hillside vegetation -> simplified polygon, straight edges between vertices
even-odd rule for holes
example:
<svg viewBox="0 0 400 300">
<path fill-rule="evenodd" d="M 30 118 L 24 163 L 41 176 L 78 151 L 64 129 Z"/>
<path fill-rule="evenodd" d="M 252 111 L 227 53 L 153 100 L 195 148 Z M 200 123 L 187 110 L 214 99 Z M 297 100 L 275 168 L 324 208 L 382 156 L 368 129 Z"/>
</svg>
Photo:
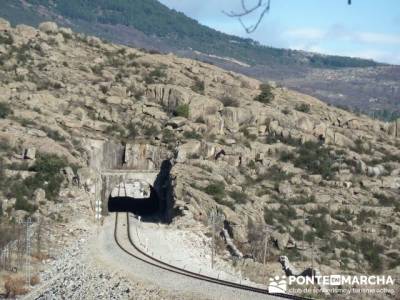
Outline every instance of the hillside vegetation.
<svg viewBox="0 0 400 300">
<path fill-rule="evenodd" d="M 95 0 L 91 1 L 71 0 L 27 0 L 26 3 L 47 8 L 49 11 L 74 21 L 84 21 L 91 23 L 114 25 L 123 25 L 136 28 L 147 35 L 160 38 L 169 45 L 181 49 L 193 49 L 208 54 L 234 58 L 252 65 L 291 65 L 295 64 L 320 68 L 369 67 L 378 65 L 375 61 L 348 57 L 319 55 L 263 46 L 252 40 L 225 34 L 205 26 L 179 12 L 170 9 L 155 0 Z M 35 7 L 30 10 L 26 10 L 28 25 L 30 20 Z M 23 22 L 20 15 L 19 21 Z"/>
</svg>

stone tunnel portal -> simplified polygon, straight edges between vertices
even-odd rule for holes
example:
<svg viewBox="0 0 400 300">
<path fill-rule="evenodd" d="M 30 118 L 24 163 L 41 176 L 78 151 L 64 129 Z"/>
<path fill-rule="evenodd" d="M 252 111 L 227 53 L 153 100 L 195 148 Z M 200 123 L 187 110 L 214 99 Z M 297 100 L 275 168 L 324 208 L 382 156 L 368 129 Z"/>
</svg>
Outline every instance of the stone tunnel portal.
<svg viewBox="0 0 400 300">
<path fill-rule="evenodd" d="M 135 214 L 142 215 L 146 215 L 153 214 L 159 211 L 160 205 L 160 200 L 158 195 L 154 187 L 147 182 L 142 180 L 135 179 L 133 180 L 123 181 L 113 188 L 109 196 L 108 203 L 108 211 L 113 212 L 131 212 Z"/>
</svg>

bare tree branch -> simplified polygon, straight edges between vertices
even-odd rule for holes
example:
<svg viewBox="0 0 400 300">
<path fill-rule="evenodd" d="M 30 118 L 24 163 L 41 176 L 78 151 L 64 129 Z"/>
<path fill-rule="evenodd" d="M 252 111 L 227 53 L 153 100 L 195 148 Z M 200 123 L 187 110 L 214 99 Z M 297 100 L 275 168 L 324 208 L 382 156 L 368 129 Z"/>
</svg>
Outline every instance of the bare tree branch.
<svg viewBox="0 0 400 300">
<path fill-rule="evenodd" d="M 253 6 L 252 8 L 248 8 L 246 4 L 246 0 L 241 0 L 241 3 L 243 11 L 238 13 L 236 12 L 231 11 L 230 13 L 223 11 L 227 16 L 231 17 L 238 18 L 238 19 L 240 23 L 247 33 L 251 33 L 255 31 L 258 27 L 267 12 L 269 12 L 271 4 L 271 0 L 258 0 L 258 3 Z M 258 10 L 262 10 L 255 24 L 250 26 L 245 25 L 242 19 L 242 17 L 246 16 Z"/>
<path fill-rule="evenodd" d="M 271 7 L 271 0 L 258 0 L 258 2 L 254 6 L 249 8 L 246 4 L 247 0 L 241 0 L 241 2 L 242 12 L 227 12 L 223 11 L 223 13 L 230 17 L 235 18 L 237 18 L 240 23 L 247 33 L 251 33 L 255 31 L 259 26 L 265 15 L 265 14 L 269 12 Z M 242 17 L 247 16 L 255 12 L 260 11 L 259 17 L 258 17 L 256 22 L 252 25 L 248 26 L 243 22 Z M 352 5 L 352 0 L 348 0 L 348 5 Z"/>
</svg>

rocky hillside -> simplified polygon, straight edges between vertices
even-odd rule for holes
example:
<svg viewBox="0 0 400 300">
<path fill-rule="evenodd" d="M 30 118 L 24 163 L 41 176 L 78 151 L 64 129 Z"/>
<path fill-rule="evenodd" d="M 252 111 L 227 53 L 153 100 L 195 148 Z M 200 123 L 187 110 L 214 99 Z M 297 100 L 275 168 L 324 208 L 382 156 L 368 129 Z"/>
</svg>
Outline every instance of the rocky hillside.
<svg viewBox="0 0 400 300">
<path fill-rule="evenodd" d="M 286 255 L 301 268 L 310 267 L 312 257 L 317 268 L 323 273 L 400 274 L 400 122 L 384 123 L 329 106 L 312 97 L 223 70 L 215 66 L 170 55 L 153 54 L 135 49 L 103 42 L 98 38 L 74 33 L 53 23 L 43 23 L 37 29 L 21 24 L 12 29 L 7 21 L 0 20 L 0 110 L 1 192 L 2 222 L 33 213 L 44 204 L 57 202 L 60 190 L 87 166 L 91 158 L 90 144 L 97 140 L 112 140 L 128 144 L 141 143 L 168 150 L 174 154 L 172 171 L 173 201 L 170 212 L 173 222 L 189 228 L 199 221 L 207 224 L 211 210 L 217 209 L 224 218 L 221 230 L 221 251 L 227 249 L 236 255 L 249 257 L 256 262 L 263 262 L 264 229 L 274 247 L 269 248 L 268 260 L 275 261 L 279 255 Z"/>
<path fill-rule="evenodd" d="M 172 10 L 155 0 L 122 0 L 117 2 L 109 0 L 84 1 L 76 0 L 59 0 L 55 1 L 43 0 L 4 0 L 0 16 L 7 19 L 14 25 L 22 23 L 35 26 L 44 21 L 54 21 L 63 26 L 72 27 L 74 31 L 94 35 L 112 42 L 164 52 L 171 52 L 182 56 L 212 63 L 224 68 L 263 80 L 274 80 L 288 87 L 313 96 L 337 106 L 346 107 L 354 111 L 361 111 L 387 121 L 392 120 L 400 115 L 398 78 L 400 73 L 398 66 L 386 66 L 370 60 L 297 51 L 264 46 L 252 40 L 225 34 L 203 25 L 179 12 Z"/>
</svg>

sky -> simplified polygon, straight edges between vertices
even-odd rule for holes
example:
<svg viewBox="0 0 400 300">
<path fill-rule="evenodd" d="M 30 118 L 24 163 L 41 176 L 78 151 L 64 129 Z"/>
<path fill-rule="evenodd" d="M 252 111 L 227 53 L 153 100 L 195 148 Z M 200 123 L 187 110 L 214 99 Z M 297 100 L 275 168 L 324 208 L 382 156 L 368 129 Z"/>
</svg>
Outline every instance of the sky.
<svg viewBox="0 0 400 300">
<path fill-rule="evenodd" d="M 352 0 L 352 6 L 347 5 L 347 0 L 271 0 L 271 10 L 265 17 L 257 30 L 251 34 L 247 34 L 237 19 L 226 17 L 223 11 L 241 12 L 241 0 L 158 0 L 162 3 L 181 12 L 205 25 L 226 33 L 253 39 L 267 46 L 303 50 L 321 53 L 367 58 L 386 63 L 400 64 L 400 0 Z M 258 14 L 254 14 L 244 20 L 248 25 L 252 25 L 257 19 Z M 249 7 L 259 0 L 246 0 Z"/>
</svg>

